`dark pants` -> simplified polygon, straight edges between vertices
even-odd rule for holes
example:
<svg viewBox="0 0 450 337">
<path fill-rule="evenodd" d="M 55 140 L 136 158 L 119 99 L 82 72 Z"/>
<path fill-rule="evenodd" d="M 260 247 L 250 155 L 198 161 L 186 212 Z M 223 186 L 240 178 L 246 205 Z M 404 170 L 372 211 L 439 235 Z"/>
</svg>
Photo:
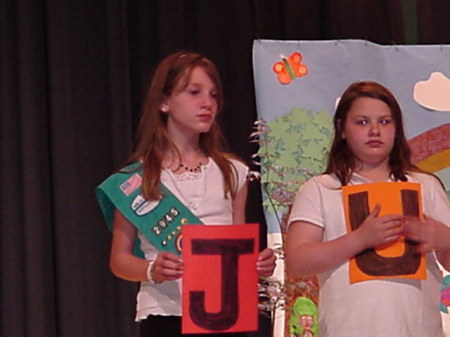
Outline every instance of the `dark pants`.
<svg viewBox="0 0 450 337">
<path fill-rule="evenodd" d="M 270 319 L 260 316 L 259 321 L 259 330 L 256 332 L 234 333 L 203 334 L 187 334 L 183 335 L 181 332 L 181 317 L 175 316 L 154 316 L 150 315 L 149 317 L 140 323 L 140 337 L 209 337 L 207 336 L 216 337 L 266 337 L 270 336 Z"/>
</svg>

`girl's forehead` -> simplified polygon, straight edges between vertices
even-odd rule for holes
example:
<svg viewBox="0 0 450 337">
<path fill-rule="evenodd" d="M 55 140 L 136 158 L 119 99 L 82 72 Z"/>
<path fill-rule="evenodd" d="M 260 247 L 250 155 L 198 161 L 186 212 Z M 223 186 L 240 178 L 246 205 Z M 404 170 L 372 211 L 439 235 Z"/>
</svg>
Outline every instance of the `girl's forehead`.
<svg viewBox="0 0 450 337">
<path fill-rule="evenodd" d="M 196 66 L 194 67 L 186 68 L 181 74 L 180 78 L 179 79 L 179 83 L 189 83 L 195 75 L 197 73 L 200 71 L 204 71 L 202 67 L 198 66 Z"/>
<path fill-rule="evenodd" d="M 200 66 L 196 66 L 188 71 L 181 77 L 177 87 L 182 90 L 186 87 L 191 84 L 197 84 L 211 86 L 215 88 L 218 86 L 215 80 L 207 71 L 204 67 Z"/>
<path fill-rule="evenodd" d="M 353 101 L 350 107 L 347 112 L 348 113 L 362 112 L 373 113 L 377 113 L 392 114 L 390 107 L 385 102 L 381 100 L 376 98 L 366 97 L 359 97 Z"/>
</svg>

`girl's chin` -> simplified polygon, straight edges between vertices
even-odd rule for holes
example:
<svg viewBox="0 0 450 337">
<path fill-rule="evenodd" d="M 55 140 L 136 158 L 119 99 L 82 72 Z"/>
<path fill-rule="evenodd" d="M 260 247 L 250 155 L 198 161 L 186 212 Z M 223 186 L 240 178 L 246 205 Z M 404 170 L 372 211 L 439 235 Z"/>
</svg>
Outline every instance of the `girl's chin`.
<svg viewBox="0 0 450 337">
<path fill-rule="evenodd" d="M 200 128 L 199 133 L 206 133 L 210 131 L 211 127 L 211 125 L 207 126 Z"/>
<path fill-rule="evenodd" d="M 387 166 L 389 162 L 389 157 L 383 156 L 378 156 L 380 157 L 374 156 L 368 156 L 367 158 L 363 158 L 359 160 L 358 161 L 359 165 L 362 166 L 370 166 L 374 167 L 381 166 Z"/>
</svg>

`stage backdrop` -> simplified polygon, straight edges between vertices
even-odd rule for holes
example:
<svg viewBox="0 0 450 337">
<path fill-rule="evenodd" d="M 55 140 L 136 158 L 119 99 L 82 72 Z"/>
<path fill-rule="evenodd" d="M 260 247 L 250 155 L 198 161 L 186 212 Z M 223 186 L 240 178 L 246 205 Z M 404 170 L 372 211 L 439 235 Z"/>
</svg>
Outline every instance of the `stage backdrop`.
<svg viewBox="0 0 450 337">
<path fill-rule="evenodd" d="M 420 167 L 441 177 L 450 196 L 450 45 L 380 45 L 360 40 L 310 41 L 290 41 L 254 40 L 253 57 L 258 121 L 255 126 L 254 138 L 261 146 L 255 159 L 261 163 L 262 183 L 266 218 L 272 238 L 268 241 L 276 245 L 282 245 L 287 215 L 296 190 L 308 178 L 323 171 L 326 163 L 326 154 L 332 134 L 332 118 L 337 101 L 344 90 L 352 82 L 366 80 L 377 81 L 392 90 L 400 103 L 404 116 L 407 137 L 413 150 L 413 160 Z M 299 314 L 295 309 L 297 302 L 292 296 L 316 300 L 315 280 L 290 280 L 280 268 L 277 273 L 286 285 L 278 295 L 285 304 L 287 320 L 278 331 L 285 330 L 285 336 L 294 336 L 308 327 L 297 319 Z M 450 337 L 450 317 L 448 313 L 450 302 L 450 274 L 444 280 L 441 307 L 446 333 Z M 315 315 L 315 308 L 309 315 Z M 291 290 L 300 287 L 301 291 Z"/>
</svg>

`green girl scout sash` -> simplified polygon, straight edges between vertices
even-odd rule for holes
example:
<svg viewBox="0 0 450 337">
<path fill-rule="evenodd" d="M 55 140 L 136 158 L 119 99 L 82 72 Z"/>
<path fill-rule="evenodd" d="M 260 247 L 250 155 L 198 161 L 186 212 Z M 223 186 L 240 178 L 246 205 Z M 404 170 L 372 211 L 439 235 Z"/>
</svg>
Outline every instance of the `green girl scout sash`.
<svg viewBox="0 0 450 337">
<path fill-rule="evenodd" d="M 98 186 L 95 191 L 97 199 L 106 221 L 110 230 L 113 228 L 114 210 L 117 208 L 124 216 L 131 223 L 160 251 L 168 251 L 179 255 L 181 252 L 181 226 L 185 224 L 203 224 L 179 199 L 178 200 L 167 187 L 162 184 L 160 186 L 163 197 L 161 200 L 153 201 L 148 201 L 143 197 L 141 188 L 142 180 L 141 174 L 142 170 L 137 168 L 140 163 L 133 163 L 120 172 L 113 174 Z M 134 250 L 135 255 L 143 257 L 143 253 L 140 249 L 140 241 L 136 239 Z"/>
</svg>

